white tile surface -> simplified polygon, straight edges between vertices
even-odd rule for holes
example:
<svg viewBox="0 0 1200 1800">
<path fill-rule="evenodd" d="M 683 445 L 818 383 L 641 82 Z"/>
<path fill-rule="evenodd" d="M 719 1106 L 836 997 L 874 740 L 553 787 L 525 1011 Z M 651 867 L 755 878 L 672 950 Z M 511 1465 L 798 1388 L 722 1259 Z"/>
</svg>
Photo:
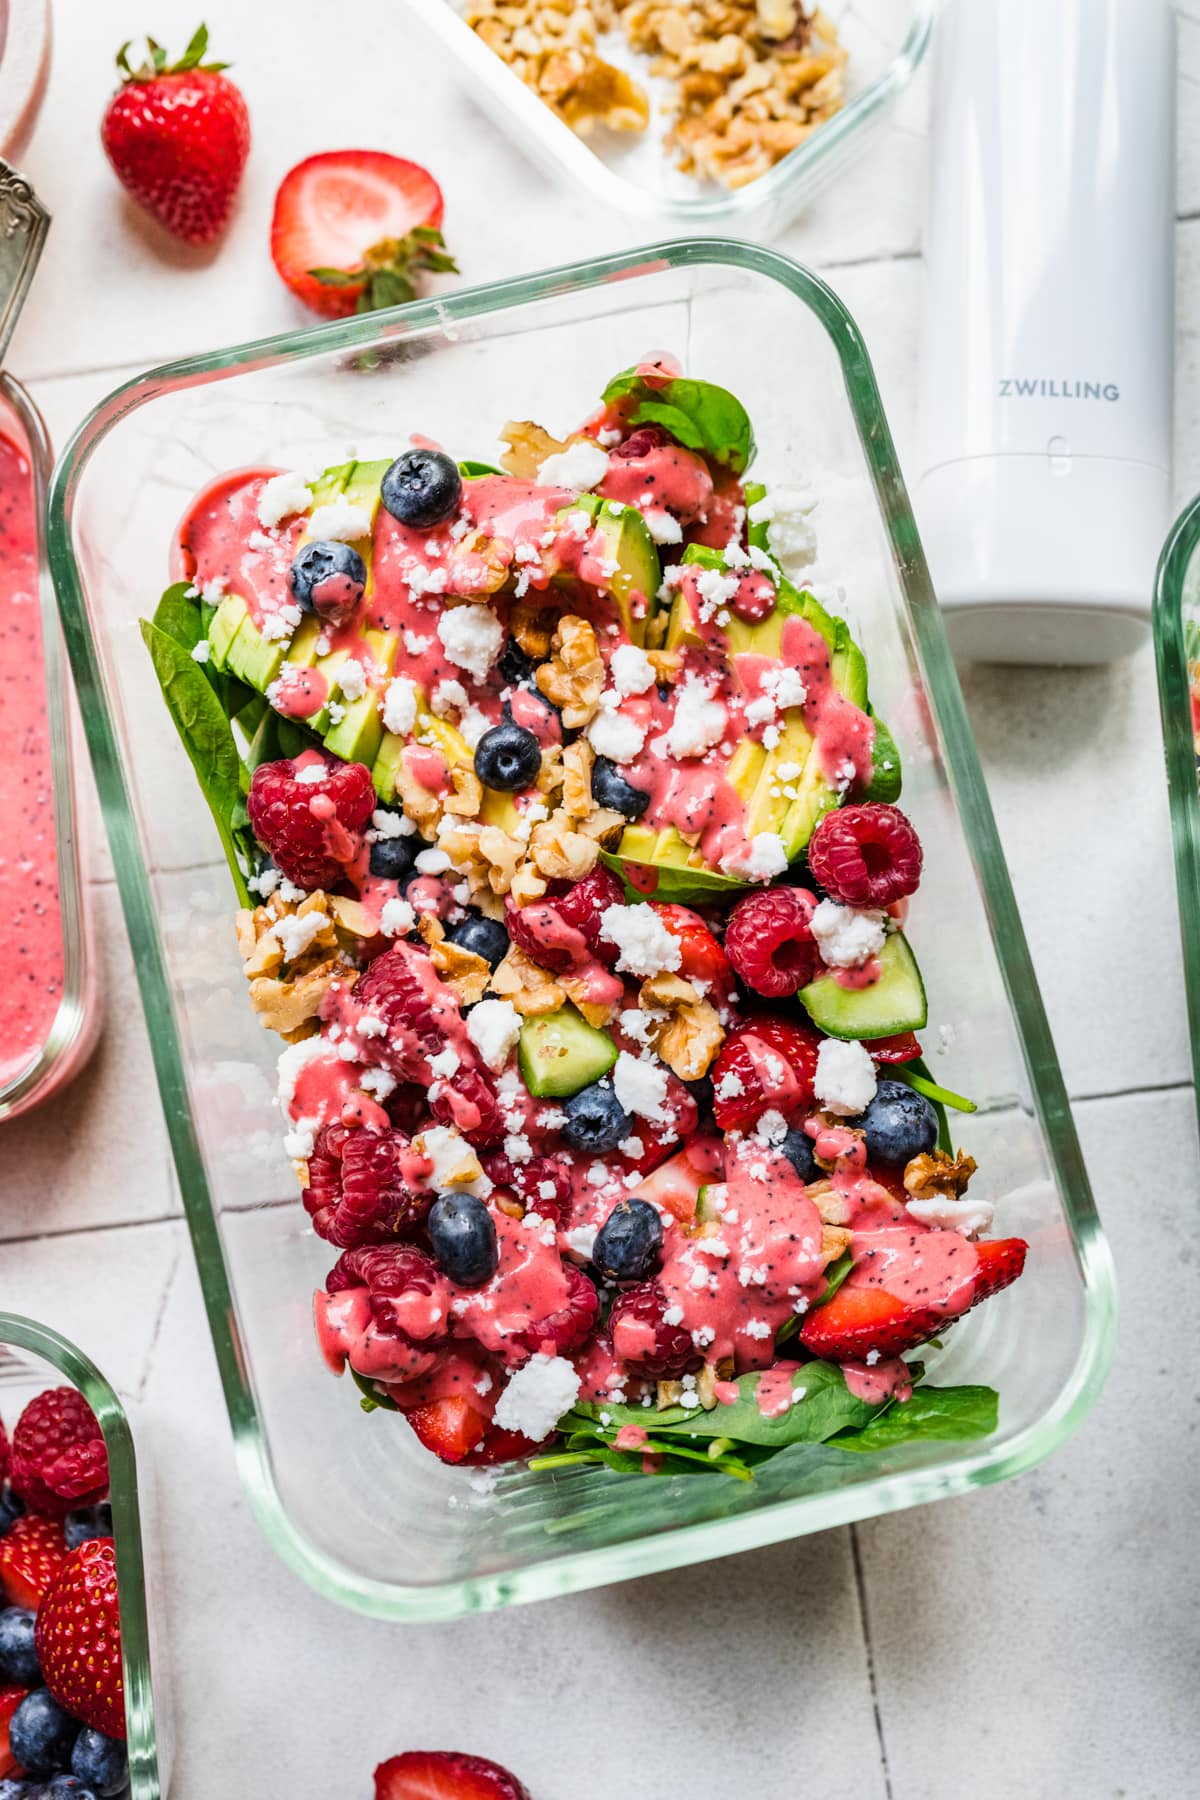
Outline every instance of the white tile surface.
<svg viewBox="0 0 1200 1800">
<path fill-rule="evenodd" d="M 15 1303 L 74 1335 L 124 1387 L 145 1392 L 140 1422 L 159 1467 L 179 1750 L 173 1800 L 259 1790 L 365 1796 L 375 1760 L 414 1741 L 457 1742 L 512 1763 L 543 1800 L 719 1800 L 817 1790 L 831 1800 L 1000 1800 L 1181 1800 L 1194 1790 L 1196 1628 L 1194 1383 L 1174 1373 L 1194 1308 L 1196 1155 L 1191 1090 L 1082 1103 L 1078 1117 L 1125 1281 L 1127 1323 L 1112 1384 L 1088 1428 L 1047 1467 L 1009 1487 L 858 1528 L 869 1642 L 847 1533 L 505 1615 L 405 1632 L 354 1618 L 315 1599 L 265 1549 L 238 1484 L 193 1269 L 178 1223 L 144 1224 L 173 1211 L 166 1148 L 112 885 L 98 887 L 109 981 L 108 1034 L 95 1064 L 54 1112 L 0 1130 L 0 1306 Z M 566 205 L 407 34 L 393 0 L 361 0 L 332 31 L 323 0 L 214 0 L 205 10 L 216 50 L 233 58 L 252 110 L 255 145 L 234 229 L 217 253 L 172 248 L 123 201 L 95 141 L 116 44 L 139 24 L 180 46 L 196 21 L 182 0 L 160 0 L 153 21 L 133 20 L 119 0 L 59 0 L 57 59 L 46 111 L 25 163 L 56 215 L 34 305 L 20 327 L 10 366 L 31 378 L 60 444 L 83 412 L 126 375 L 157 360 L 302 322 L 266 256 L 266 228 L 279 175 L 311 150 L 362 141 L 430 162 L 447 192 L 447 232 L 469 281 L 574 258 L 623 241 L 623 224 Z M 1084 1096 L 1189 1080 L 1153 675 L 1146 655 L 1112 670 L 1060 673 L 974 669 L 964 685 L 1070 1087 Z M 919 82 L 873 149 L 791 232 L 783 248 L 825 268 L 864 328 L 903 460 L 912 439 L 926 87 Z M 1181 18 L 1177 495 L 1200 486 L 1200 6 L 1187 0 Z M 638 1746 L 614 1765 L 613 1745 Z"/>
</svg>

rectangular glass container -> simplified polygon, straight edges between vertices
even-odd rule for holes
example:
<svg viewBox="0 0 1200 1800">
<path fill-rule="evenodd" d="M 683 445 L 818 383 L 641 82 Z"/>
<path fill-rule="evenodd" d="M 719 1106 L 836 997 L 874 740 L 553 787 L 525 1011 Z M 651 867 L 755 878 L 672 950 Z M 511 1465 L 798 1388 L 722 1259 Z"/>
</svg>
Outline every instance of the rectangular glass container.
<svg viewBox="0 0 1200 1800">
<path fill-rule="evenodd" d="M 929 44 L 935 13 L 934 0 L 825 0 L 821 10 L 834 22 L 849 53 L 845 71 L 847 100 L 841 109 L 764 175 L 732 191 L 680 172 L 662 141 L 666 123 L 658 99 L 663 82 L 648 76 L 650 58 L 622 49 L 604 53 L 636 73 L 651 94 L 652 117 L 643 134 L 623 134 L 601 129 L 586 138 L 575 132 L 487 46 L 464 20 L 465 0 L 404 0 L 409 16 L 424 30 L 444 63 L 457 69 L 483 109 L 532 161 L 578 200 L 581 191 L 628 223 L 632 236 L 660 233 L 734 233 L 764 241 L 780 233 L 842 167 L 858 154 L 913 76 Z"/>
<path fill-rule="evenodd" d="M 1165 544 L 1157 569 L 1153 622 L 1162 728 L 1164 740 L 1189 1025 L 1198 1114 L 1200 1120 L 1200 787 L 1200 497 L 1179 516 Z"/>
<path fill-rule="evenodd" d="M 7 693 L 22 698 L 44 696 L 51 790 L 38 803 L 45 805 L 54 831 L 57 917 L 51 913 L 49 942 L 61 942 L 62 978 L 57 1000 L 44 999 L 39 984 L 34 984 L 39 1015 L 30 1023 L 28 1050 L 9 1068 L 8 1045 L 0 1045 L 0 1122 L 50 1097 L 77 1071 L 92 1047 L 98 1026 L 99 1005 L 72 764 L 73 708 L 41 527 L 52 456 L 44 424 L 22 386 L 6 373 L 0 373 L 0 436 L 17 446 L 29 467 L 29 503 L 36 519 L 36 592 L 29 597 L 36 635 L 40 623 L 40 670 L 37 644 L 27 655 L 3 635 L 4 618 L 0 618 L 0 645 L 9 644 L 8 652 L 0 655 L 0 711 Z M 17 811 L 29 796 L 17 761 L 8 761 L 0 774 L 0 860 L 13 854 Z M 19 977 L 22 965 L 10 956 L 0 967 L 0 986 Z M 24 509 L 25 495 L 0 493 L 0 499 Z M 0 558 L 5 554 L 5 538 L 0 534 Z"/>
<path fill-rule="evenodd" d="M 56 1332 L 29 1319 L 0 1310 L 0 1415 L 11 1430 L 24 1406 L 44 1389 L 70 1383 L 87 1399 L 99 1422 L 108 1452 L 114 1542 L 116 1548 L 130 1780 L 130 1800 L 165 1800 L 169 1793 L 170 1751 L 163 1724 L 162 1646 L 146 1552 L 152 1537 L 144 1466 L 140 1473 L 128 1415 L 120 1398 L 90 1359 Z"/>
<path fill-rule="evenodd" d="M 57 468 L 50 505 L 51 557 L 137 966 L 159 1080 L 243 1476 L 257 1515 L 277 1551 L 324 1593 L 353 1607 L 402 1620 L 445 1617 L 700 1560 L 968 1489 L 1028 1468 L 1058 1444 L 1095 1398 L 1112 1349 L 1116 1300 L 1110 1255 L 1099 1228 L 948 648 L 869 362 L 852 318 L 820 279 L 773 251 L 702 239 L 653 247 L 176 363 L 120 388 L 83 423 Z M 755 472 L 815 485 L 821 570 L 846 586 L 845 610 L 870 662 L 872 695 L 905 757 L 905 805 L 922 833 L 928 870 L 910 925 L 930 993 L 933 1072 L 980 1103 L 954 1130 L 980 1163 L 980 1190 L 997 1203 L 996 1230 L 1031 1240 L 1023 1281 L 957 1326 L 935 1362 L 939 1379 L 990 1382 L 1001 1391 L 1000 1431 L 984 1443 L 912 1445 L 876 1458 L 823 1449 L 780 1455 L 749 1486 L 720 1477 L 628 1478 L 603 1470 L 505 1471 L 490 1494 L 423 1451 L 398 1419 L 359 1413 L 354 1392 L 327 1375 L 311 1339 L 308 1302 L 330 1259 L 308 1228 L 281 1150 L 274 1073 L 277 1051 L 248 1004 L 232 927 L 235 899 L 214 828 L 159 694 L 137 627 L 164 587 L 171 533 L 190 496 L 220 470 L 266 462 L 294 466 L 395 453 L 419 430 L 461 456 L 494 457 L 493 434 L 507 418 L 535 416 L 562 434 L 588 413 L 608 376 L 652 350 L 676 353 L 688 372 L 726 385 L 748 406 L 760 447 Z"/>
</svg>

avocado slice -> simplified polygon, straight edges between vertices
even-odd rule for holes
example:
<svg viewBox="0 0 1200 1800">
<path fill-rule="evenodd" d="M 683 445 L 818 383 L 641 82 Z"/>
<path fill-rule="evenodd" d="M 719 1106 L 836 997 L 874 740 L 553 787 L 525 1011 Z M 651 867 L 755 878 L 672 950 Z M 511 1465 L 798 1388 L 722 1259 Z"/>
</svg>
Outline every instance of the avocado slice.
<svg viewBox="0 0 1200 1800">
<path fill-rule="evenodd" d="M 632 642 L 639 645 L 644 642 L 646 621 L 653 608 L 663 578 L 657 548 L 641 514 L 637 509 L 593 495 L 586 495 L 557 515 L 560 522 L 568 513 L 580 511 L 593 520 L 606 542 L 608 559 L 617 565 L 609 583 L 609 590 L 617 604 L 625 631 Z M 646 603 L 642 617 L 633 617 L 633 596 L 640 593 Z"/>
<path fill-rule="evenodd" d="M 211 664 L 219 671 L 224 671 L 227 666 L 228 652 L 242 624 L 249 616 L 247 604 L 241 596 L 227 593 L 221 600 L 209 623 L 207 631 Z"/>
<path fill-rule="evenodd" d="M 778 742 L 764 757 L 758 776 L 745 808 L 745 834 L 751 839 L 764 831 L 782 835 L 783 825 L 794 802 L 786 790 L 795 790 L 815 760 L 813 738 L 805 724 L 800 709 L 793 709 L 785 715 Z M 779 772 L 789 766 L 800 771 L 785 778 Z"/>
<path fill-rule="evenodd" d="M 868 708 L 874 727 L 872 750 L 872 774 L 870 782 L 862 796 L 863 800 L 893 803 L 899 799 L 902 789 L 902 764 L 899 752 L 889 728 L 884 721 Z"/>
<path fill-rule="evenodd" d="M 625 829 L 615 852 L 601 851 L 601 860 L 624 880 L 630 890 L 640 898 L 652 897 L 663 902 L 716 901 L 736 895 L 750 884 L 723 874 L 705 864 L 698 849 L 688 845 L 673 827 L 660 830 L 632 824 Z"/>
<path fill-rule="evenodd" d="M 871 1039 L 922 1029 L 928 1020 L 926 995 L 917 962 L 903 934 L 896 933 L 888 937 L 880 953 L 880 978 L 868 988 L 844 988 L 832 973 L 821 977 L 800 991 L 799 997 L 814 1024 L 829 1036 L 845 1039 Z"/>
<path fill-rule="evenodd" d="M 568 1004 L 554 1013 L 526 1019 L 521 1028 L 518 1049 L 519 1069 L 528 1091 L 536 1097 L 565 1097 L 573 1095 L 605 1075 L 618 1059 L 616 1046 L 607 1034 L 587 1022 L 573 1005 Z"/>
<path fill-rule="evenodd" d="M 456 728 L 429 711 L 423 691 L 418 687 L 416 691 L 417 716 L 413 732 L 408 737 L 385 730 L 372 763 L 372 772 L 377 794 L 385 805 L 394 800 L 397 790 L 397 772 L 405 746 L 413 740 L 430 744 L 439 750 L 448 767 L 473 768 L 473 752 Z M 489 814 L 488 823 L 503 823 L 508 814 L 495 818 Z M 491 790 L 485 790 L 485 809 L 491 797 Z M 505 800 L 509 796 L 496 796 Z"/>
<path fill-rule="evenodd" d="M 290 640 L 266 639 L 247 612 L 227 653 L 226 669 L 262 694 L 278 676 L 285 660 L 296 666 L 307 667 L 315 661 L 317 643 L 320 636 L 320 622 L 311 615 L 304 616 Z"/>
</svg>

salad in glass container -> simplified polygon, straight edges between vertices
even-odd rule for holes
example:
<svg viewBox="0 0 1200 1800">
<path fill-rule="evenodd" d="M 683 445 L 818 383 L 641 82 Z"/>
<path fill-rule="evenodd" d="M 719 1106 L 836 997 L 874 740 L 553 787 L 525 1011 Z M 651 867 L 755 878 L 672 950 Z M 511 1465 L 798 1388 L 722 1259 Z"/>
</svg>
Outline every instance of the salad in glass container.
<svg viewBox="0 0 1200 1800">
<path fill-rule="evenodd" d="M 746 1481 L 766 1458 L 805 1443 L 868 1452 L 917 1438 L 976 1439 L 996 1428 L 994 1390 L 926 1383 L 921 1349 L 1023 1272 L 1025 1241 L 989 1238 L 992 1206 L 969 1189 L 976 1163 L 951 1145 L 946 1110 L 972 1104 L 932 1082 L 920 1053 L 927 997 L 902 926 L 923 875 L 922 844 L 900 806 L 901 751 L 870 703 L 867 659 L 816 576 L 812 494 L 786 476 L 753 480 L 754 430 L 738 398 L 656 354 L 612 378 L 592 415 L 562 439 L 527 419 L 505 425 L 500 463 L 460 462 L 420 436 L 390 461 L 231 471 L 203 489 L 180 522 L 171 585 L 142 636 L 228 854 L 249 1003 L 280 1038 L 279 1098 L 303 1204 L 332 1264 L 314 1303 L 317 1345 L 335 1373 L 351 1372 L 365 1411 L 393 1410 L 445 1462 L 599 1463 L 645 1474 L 716 1473 Z"/>
</svg>

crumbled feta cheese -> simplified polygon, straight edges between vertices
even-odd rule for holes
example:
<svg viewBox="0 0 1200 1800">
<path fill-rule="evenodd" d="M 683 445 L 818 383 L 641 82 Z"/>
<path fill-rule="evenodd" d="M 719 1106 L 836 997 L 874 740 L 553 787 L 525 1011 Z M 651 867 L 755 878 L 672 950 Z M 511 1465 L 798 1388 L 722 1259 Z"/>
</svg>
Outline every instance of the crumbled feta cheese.
<svg viewBox="0 0 1200 1800">
<path fill-rule="evenodd" d="M 584 1261 L 591 1261 L 598 1228 L 592 1225 L 580 1225 L 571 1228 L 563 1234 L 563 1243 L 570 1253 Z"/>
<path fill-rule="evenodd" d="M 382 709 L 384 726 L 389 732 L 405 737 L 413 730 L 416 720 L 416 699 L 415 684 L 411 679 L 402 676 L 391 680 L 385 692 Z"/>
<path fill-rule="evenodd" d="M 630 1136 L 620 1141 L 617 1147 L 621 1154 L 631 1160 L 638 1160 L 645 1154 L 645 1147 L 643 1139 L 637 1136 Z"/>
<path fill-rule="evenodd" d="M 610 674 L 615 688 L 621 695 L 638 695 L 646 692 L 655 685 L 656 675 L 654 667 L 644 650 L 634 644 L 623 644 L 614 651 L 610 664 Z"/>
<path fill-rule="evenodd" d="M 728 715 L 724 704 L 713 698 L 710 687 L 706 682 L 692 678 L 686 681 L 678 691 L 674 715 L 667 737 L 667 747 L 672 756 L 682 759 L 701 757 L 720 740 L 726 727 Z"/>
<path fill-rule="evenodd" d="M 367 675 L 362 663 L 356 659 L 350 658 L 340 666 L 337 675 L 338 685 L 342 694 L 346 700 L 352 702 L 362 697 L 367 688 Z"/>
<path fill-rule="evenodd" d="M 469 701 L 467 693 L 461 682 L 451 678 L 439 682 L 434 689 L 432 697 L 432 709 L 437 716 L 444 717 L 451 712 L 462 712 L 467 708 Z"/>
<path fill-rule="evenodd" d="M 724 858 L 721 865 L 728 872 L 738 874 L 752 880 L 769 880 L 787 868 L 788 860 L 782 839 L 777 833 L 761 832 L 752 837 L 749 854 L 742 859 Z"/>
<path fill-rule="evenodd" d="M 769 724 L 777 717 L 777 708 L 775 700 L 768 695 L 761 695 L 748 703 L 745 709 L 745 721 L 751 728 Z"/>
<path fill-rule="evenodd" d="M 817 541 L 814 527 L 809 516 L 817 502 L 810 489 L 794 485 L 786 485 L 771 489 L 748 510 L 751 523 L 767 522 L 767 537 L 769 550 L 787 576 L 794 581 L 803 582 L 805 572 L 815 560 Z"/>
<path fill-rule="evenodd" d="M 650 1043 L 652 1028 L 652 1020 L 639 1008 L 630 1008 L 620 1012 L 617 1023 L 625 1034 L 644 1046 Z"/>
<path fill-rule="evenodd" d="M 415 824 L 402 813 L 381 809 L 377 809 L 372 816 L 372 827 L 376 840 L 385 840 L 412 835 L 415 831 Z"/>
<path fill-rule="evenodd" d="M 538 470 L 538 480 L 541 485 L 565 487 L 580 492 L 591 491 L 603 481 L 608 469 L 609 455 L 598 445 L 588 440 L 581 440 L 544 459 Z"/>
<path fill-rule="evenodd" d="M 617 709 L 620 697 L 611 693 L 601 696 L 600 708 L 586 730 L 586 735 L 596 753 L 618 764 L 626 764 L 635 760 L 641 753 L 645 740 L 645 729 L 633 719 L 621 714 Z"/>
<path fill-rule="evenodd" d="M 717 1098 L 723 1101 L 735 1099 L 745 1094 L 745 1087 L 743 1081 L 734 1071 L 730 1070 L 719 1078 L 714 1086 L 714 1093 Z"/>
<path fill-rule="evenodd" d="M 314 539 L 353 542 L 370 536 L 372 527 L 371 514 L 366 508 L 352 503 L 343 496 L 337 496 L 330 502 L 314 509 L 309 526 L 309 533 Z"/>
<path fill-rule="evenodd" d="M 274 529 L 287 517 L 306 511 L 312 502 L 311 490 L 297 472 L 285 472 L 268 479 L 259 495 L 257 513 L 260 524 L 269 529 Z"/>
<path fill-rule="evenodd" d="M 316 761 L 299 769 L 295 770 L 293 778 L 299 785 L 314 785 L 324 780 L 328 773 L 327 767 L 323 761 Z"/>
<path fill-rule="evenodd" d="M 626 1112 L 660 1123 L 665 1119 L 664 1109 L 668 1088 L 668 1069 L 657 1061 L 643 1060 L 621 1050 L 613 1070 L 613 1084 L 616 1097 Z"/>
<path fill-rule="evenodd" d="M 604 940 L 618 947 L 620 953 L 616 968 L 636 976 L 647 977 L 678 970 L 683 957 L 679 939 L 667 929 L 653 909 L 643 904 L 626 905 L 618 904 L 606 908 L 601 918 L 600 935 Z"/>
<path fill-rule="evenodd" d="M 397 1085 L 397 1078 L 389 1071 L 381 1067 L 367 1068 L 359 1078 L 359 1086 L 376 1097 L 382 1103 L 393 1093 Z"/>
<path fill-rule="evenodd" d="M 478 681 L 483 681 L 501 652 L 504 636 L 500 621 L 487 605 L 468 603 L 444 611 L 438 622 L 437 632 L 450 661 L 465 669 Z"/>
<path fill-rule="evenodd" d="M 761 686 L 769 694 L 778 708 L 785 709 L 803 706 L 807 699 L 807 690 L 796 669 L 780 665 L 778 669 L 770 670 L 763 676 Z"/>
<path fill-rule="evenodd" d="M 494 1422 L 500 1428 L 517 1432 L 538 1443 L 548 1435 L 577 1399 L 581 1384 L 580 1374 L 565 1358 L 538 1353 L 513 1373 L 495 1405 Z"/>
<path fill-rule="evenodd" d="M 421 655 L 430 648 L 433 640 L 429 637 L 415 632 L 406 628 L 402 633 L 405 650 L 410 656 L 417 657 Z"/>
<path fill-rule="evenodd" d="M 191 652 L 192 659 L 198 663 L 203 664 L 210 662 L 211 648 L 208 639 L 202 637 L 194 646 Z"/>
<path fill-rule="evenodd" d="M 271 928 L 271 934 L 280 945 L 285 961 L 293 962 L 303 955 L 323 929 L 331 925 L 331 921 L 327 913 L 320 908 L 304 914 L 289 914 L 278 920 Z"/>
<path fill-rule="evenodd" d="M 476 1193 L 490 1191 L 491 1184 L 483 1173 L 473 1147 L 452 1126 L 435 1126 L 427 1128 L 413 1140 L 414 1150 L 428 1158 L 432 1165 L 430 1180 L 436 1189 L 466 1189 Z"/>
<path fill-rule="evenodd" d="M 700 609 L 702 618 L 711 618 L 718 608 L 730 602 L 737 594 L 739 583 L 737 576 L 726 573 L 718 569 L 702 568 L 695 575 L 695 586 L 702 603 Z"/>
<path fill-rule="evenodd" d="M 284 1134 L 283 1145 L 286 1154 L 295 1160 L 305 1161 L 312 1156 L 315 1146 L 315 1138 L 312 1130 L 298 1126 L 294 1130 Z"/>
<path fill-rule="evenodd" d="M 429 1059 L 429 1069 L 436 1078 L 449 1080 L 457 1073 L 461 1065 L 461 1060 L 456 1050 L 451 1045 L 447 1045 Z"/>
<path fill-rule="evenodd" d="M 520 1036 L 522 1019 L 510 1001 L 496 998 L 484 998 L 472 1007 L 466 1016 L 467 1034 L 489 1068 L 498 1071 L 504 1067 Z"/>
<path fill-rule="evenodd" d="M 827 966 L 835 968 L 849 968 L 861 966 L 867 959 L 878 954 L 885 941 L 885 915 L 883 911 L 871 909 L 855 909 L 827 899 L 821 901 L 814 910 L 811 921 L 812 934 L 818 944 L 822 959 Z"/>
<path fill-rule="evenodd" d="M 450 858 L 444 850 L 431 848 L 419 852 L 415 859 L 415 866 L 420 873 L 426 875 L 438 875 L 446 872 L 451 866 Z"/>
<path fill-rule="evenodd" d="M 789 1127 L 784 1116 L 776 1110 L 771 1109 L 766 1111 L 760 1116 L 755 1129 L 756 1135 L 766 1143 L 774 1145 L 781 1143 L 787 1135 Z"/>
<path fill-rule="evenodd" d="M 830 1111 L 842 1116 L 856 1116 L 868 1106 L 876 1091 L 876 1073 L 871 1057 L 860 1042 L 827 1038 L 822 1041 L 819 1048 L 814 1083 L 815 1096 Z"/>
<path fill-rule="evenodd" d="M 667 511 L 660 509 L 648 509 L 643 515 L 649 533 L 656 543 L 661 545 L 677 543 L 682 540 L 682 528 L 678 520 Z"/>
<path fill-rule="evenodd" d="M 300 623 L 301 616 L 300 607 L 290 603 L 284 603 L 274 610 L 265 614 L 260 627 L 261 635 L 267 641 L 280 641 L 291 638 Z"/>
<path fill-rule="evenodd" d="M 752 1318 L 746 1322 L 743 1328 L 746 1335 L 761 1341 L 769 1338 L 772 1334 L 770 1325 L 767 1321 L 759 1318 Z"/>
<path fill-rule="evenodd" d="M 936 1193 L 924 1199 L 909 1199 L 906 1203 L 906 1210 L 923 1224 L 939 1229 L 956 1231 L 969 1239 L 991 1228 L 995 1208 L 989 1202 L 966 1197 L 958 1199 L 949 1194 Z"/>
<path fill-rule="evenodd" d="M 276 867 L 266 867 L 258 874 L 249 878 L 247 882 L 248 889 L 264 898 L 268 898 L 274 893 L 282 878 L 281 873 Z"/>
</svg>

